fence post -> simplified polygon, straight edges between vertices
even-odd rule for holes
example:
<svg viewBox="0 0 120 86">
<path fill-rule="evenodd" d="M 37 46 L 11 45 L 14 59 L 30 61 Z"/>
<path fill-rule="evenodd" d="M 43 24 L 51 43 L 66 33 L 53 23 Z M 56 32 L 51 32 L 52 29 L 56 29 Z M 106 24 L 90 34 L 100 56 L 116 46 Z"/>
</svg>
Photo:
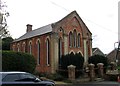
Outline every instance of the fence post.
<svg viewBox="0 0 120 86">
<path fill-rule="evenodd" d="M 98 76 L 101 78 L 103 78 L 104 72 L 103 64 L 104 65 L 103 63 L 99 63 L 97 64 L 98 68 Z"/>
<path fill-rule="evenodd" d="M 95 77 L 95 72 L 94 67 L 95 65 L 91 63 L 90 65 L 89 63 L 89 71 L 90 81 L 94 81 Z"/>
<path fill-rule="evenodd" d="M 73 65 L 69 65 L 68 68 L 68 76 L 69 80 L 73 81 L 74 79 L 75 81 L 75 70 L 76 66 Z"/>
</svg>

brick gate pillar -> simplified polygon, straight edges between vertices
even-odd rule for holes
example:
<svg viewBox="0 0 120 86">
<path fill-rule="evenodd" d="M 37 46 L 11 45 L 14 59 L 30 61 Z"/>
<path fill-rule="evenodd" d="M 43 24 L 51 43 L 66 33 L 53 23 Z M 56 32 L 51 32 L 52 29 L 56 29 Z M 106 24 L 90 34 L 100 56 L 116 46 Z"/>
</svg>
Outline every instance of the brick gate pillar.
<svg viewBox="0 0 120 86">
<path fill-rule="evenodd" d="M 97 64 L 98 68 L 98 76 L 101 78 L 103 78 L 104 74 L 104 70 L 103 65 L 105 64 L 101 63 L 99 63 Z"/>
<path fill-rule="evenodd" d="M 111 62 L 110 64 L 111 66 L 111 70 L 116 70 L 116 63 L 115 62 Z"/>
<path fill-rule="evenodd" d="M 69 65 L 68 68 L 68 76 L 69 80 L 73 81 L 74 79 L 75 81 L 75 70 L 76 66 L 73 65 Z"/>
<path fill-rule="evenodd" d="M 90 81 L 94 81 L 95 77 L 95 72 L 94 67 L 95 65 L 91 63 L 92 64 L 87 65 L 89 66 L 89 71 Z"/>
</svg>

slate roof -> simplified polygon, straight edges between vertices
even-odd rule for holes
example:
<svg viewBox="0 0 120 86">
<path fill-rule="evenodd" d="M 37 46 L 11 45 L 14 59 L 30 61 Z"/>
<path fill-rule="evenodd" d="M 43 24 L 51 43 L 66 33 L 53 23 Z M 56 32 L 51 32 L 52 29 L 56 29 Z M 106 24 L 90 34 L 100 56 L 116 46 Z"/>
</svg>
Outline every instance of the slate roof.
<svg viewBox="0 0 120 86">
<path fill-rule="evenodd" d="M 93 53 L 97 48 L 92 48 Z"/>
<path fill-rule="evenodd" d="M 105 54 L 98 48 L 92 48 L 93 55 L 100 55 L 105 56 Z"/>
<path fill-rule="evenodd" d="M 22 40 L 36 36 L 41 35 L 47 33 L 52 32 L 52 24 L 50 24 L 39 28 L 26 33 L 20 37 L 18 39 L 14 40 L 14 42 Z"/>
</svg>

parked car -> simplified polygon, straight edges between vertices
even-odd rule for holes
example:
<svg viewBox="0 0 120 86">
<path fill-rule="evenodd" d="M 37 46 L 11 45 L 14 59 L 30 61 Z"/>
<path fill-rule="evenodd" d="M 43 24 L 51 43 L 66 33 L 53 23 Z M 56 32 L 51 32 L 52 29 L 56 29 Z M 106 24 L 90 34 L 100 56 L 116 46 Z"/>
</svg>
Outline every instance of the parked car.
<svg viewBox="0 0 120 86">
<path fill-rule="evenodd" d="M 0 82 L 0 86 L 55 86 L 55 83 L 51 81 L 45 81 L 41 80 L 35 76 L 29 73 L 25 72 L 0 72 L 0 78 L 2 82 Z"/>
</svg>

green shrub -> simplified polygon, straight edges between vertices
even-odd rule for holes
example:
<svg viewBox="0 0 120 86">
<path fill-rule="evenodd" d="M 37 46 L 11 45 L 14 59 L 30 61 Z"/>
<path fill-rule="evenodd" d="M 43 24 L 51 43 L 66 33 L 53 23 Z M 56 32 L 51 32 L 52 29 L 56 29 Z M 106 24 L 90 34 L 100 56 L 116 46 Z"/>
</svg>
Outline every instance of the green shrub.
<svg viewBox="0 0 120 86">
<path fill-rule="evenodd" d="M 90 57 L 89 56 L 88 63 L 96 64 L 95 65 L 96 68 L 98 63 L 103 63 L 105 68 L 106 67 L 108 66 L 107 58 L 105 56 L 99 55 L 95 55 Z"/>
<path fill-rule="evenodd" d="M 63 55 L 61 58 L 61 69 L 66 70 L 68 69 L 67 66 L 71 65 L 71 64 L 77 67 L 75 68 L 78 70 L 79 70 L 83 68 L 84 58 L 79 54 L 75 54 L 75 56 L 72 52 L 71 54 Z"/>
<path fill-rule="evenodd" d="M 120 66 L 118 66 L 117 69 L 120 70 Z"/>
<path fill-rule="evenodd" d="M 20 52 L 6 51 L 2 51 L 2 70 L 5 71 L 23 71 L 33 73 L 35 69 L 36 65 L 35 60 L 33 56 L 29 54 Z"/>
</svg>

